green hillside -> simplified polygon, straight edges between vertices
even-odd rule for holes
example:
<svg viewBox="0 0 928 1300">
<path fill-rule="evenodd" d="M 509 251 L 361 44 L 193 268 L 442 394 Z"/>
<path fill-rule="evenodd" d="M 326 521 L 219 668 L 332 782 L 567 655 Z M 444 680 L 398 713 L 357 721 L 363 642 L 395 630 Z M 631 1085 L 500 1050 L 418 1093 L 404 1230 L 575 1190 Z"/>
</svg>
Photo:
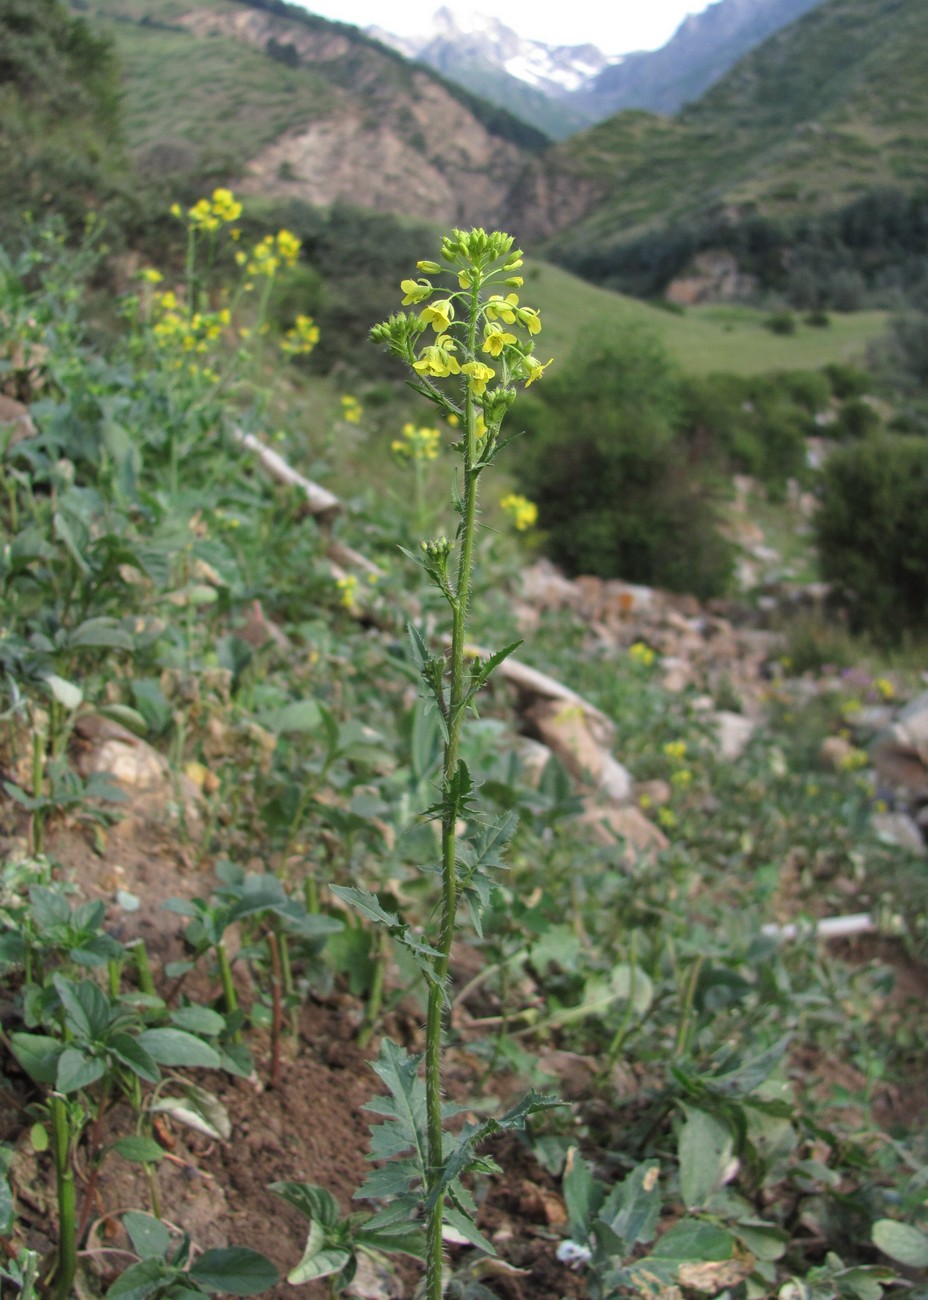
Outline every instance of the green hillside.
<svg viewBox="0 0 928 1300">
<path fill-rule="evenodd" d="M 928 46 L 928 7 L 920 0 L 829 0 L 751 52 L 697 104 L 670 120 L 639 112 L 622 114 L 548 152 L 542 164 L 547 187 L 564 186 L 566 176 L 601 196 L 581 223 L 556 236 L 551 243 L 557 257 L 577 266 L 576 247 L 589 259 L 607 259 L 618 247 L 655 230 L 721 216 L 731 225 L 752 218 L 779 220 L 830 212 L 867 193 L 890 186 L 909 193 L 928 184 L 928 78 L 922 53 Z"/>
<path fill-rule="evenodd" d="M 702 375 L 721 371 L 742 375 L 764 374 L 779 370 L 817 369 L 832 363 L 843 363 L 862 358 L 868 344 L 884 331 L 886 312 L 873 311 L 831 315 L 828 327 L 816 328 L 798 321 L 795 334 L 778 336 L 765 327 L 768 313 L 748 307 L 708 306 L 689 309 L 683 314 L 673 313 L 589 284 L 558 267 L 542 263 L 531 283 L 532 296 L 543 310 L 545 328 L 537 351 L 566 357 L 579 331 L 594 321 L 606 328 L 634 322 L 660 337 L 675 361 L 688 373 Z"/>
</svg>

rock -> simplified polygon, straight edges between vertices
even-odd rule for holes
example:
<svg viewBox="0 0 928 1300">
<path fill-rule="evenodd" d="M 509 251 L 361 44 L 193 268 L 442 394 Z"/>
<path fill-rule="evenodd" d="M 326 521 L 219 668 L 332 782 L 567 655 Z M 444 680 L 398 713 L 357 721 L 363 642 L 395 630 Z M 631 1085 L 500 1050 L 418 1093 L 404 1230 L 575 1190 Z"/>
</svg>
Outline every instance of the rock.
<svg viewBox="0 0 928 1300">
<path fill-rule="evenodd" d="M 819 751 L 819 756 L 822 766 L 832 771 L 841 771 L 846 769 L 850 762 L 854 747 L 849 740 L 842 736 L 833 735 L 827 737 L 822 741 Z"/>
<path fill-rule="evenodd" d="M 873 828 L 881 839 L 909 850 L 922 856 L 928 856 L 928 847 L 916 822 L 907 813 L 897 812 L 874 813 L 871 818 Z"/>
<path fill-rule="evenodd" d="M 0 446 L 11 446 L 25 439 L 36 436 L 36 429 L 26 406 L 0 392 Z"/>
<path fill-rule="evenodd" d="M 882 781 L 900 789 L 917 802 L 928 801 L 928 691 L 921 693 L 899 712 L 895 722 L 878 737 L 871 752 L 878 776 Z"/>
<path fill-rule="evenodd" d="M 537 699 L 522 715 L 539 739 L 556 754 L 574 778 L 602 792 L 614 803 L 627 803 L 631 797 L 632 784 L 630 774 L 611 754 L 594 734 L 595 720 L 588 715 L 581 704 L 548 699 Z"/>
<path fill-rule="evenodd" d="M 715 713 L 713 720 L 715 724 L 720 756 L 728 760 L 735 760 L 742 756 L 756 729 L 756 724 L 749 719 L 740 714 L 725 710 Z"/>
<path fill-rule="evenodd" d="M 605 846 L 613 846 L 624 840 L 625 846 L 622 858 L 623 866 L 631 872 L 642 857 L 652 856 L 669 847 L 669 841 L 662 831 L 651 822 L 638 807 L 632 806 L 618 808 L 610 807 L 589 806 L 577 819 L 577 824 L 587 829 L 594 840 Z"/>
<path fill-rule="evenodd" d="M 183 815 L 191 832 L 199 825 L 202 793 L 195 782 L 185 775 L 173 776 L 166 759 L 149 745 L 118 724 L 98 715 L 84 715 L 75 723 L 75 759 L 78 770 L 85 777 L 95 773 L 107 773 L 125 790 L 129 800 L 122 807 L 129 816 L 148 821 L 178 815 L 178 801 L 183 803 Z"/>
</svg>

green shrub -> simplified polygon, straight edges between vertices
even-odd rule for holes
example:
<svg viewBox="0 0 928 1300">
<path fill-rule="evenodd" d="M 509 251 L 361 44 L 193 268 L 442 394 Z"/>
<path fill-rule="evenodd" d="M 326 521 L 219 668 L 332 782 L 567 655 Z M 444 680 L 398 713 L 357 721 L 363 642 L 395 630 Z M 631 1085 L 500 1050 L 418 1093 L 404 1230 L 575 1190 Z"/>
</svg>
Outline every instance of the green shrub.
<svg viewBox="0 0 928 1300">
<path fill-rule="evenodd" d="M 516 477 L 537 504 L 548 553 L 570 572 L 623 578 L 707 597 L 724 591 L 732 569 L 732 548 L 717 530 L 711 465 L 678 432 L 681 384 L 658 339 L 636 328 L 604 336 L 602 330 L 590 331 L 557 375 L 547 379 L 536 403 L 526 411 L 530 435 L 523 443 Z"/>
<path fill-rule="evenodd" d="M 854 397 L 846 400 L 842 403 L 836 420 L 830 430 L 832 436 L 842 439 L 861 439 L 874 434 L 881 426 L 881 418 L 877 411 L 863 398 Z"/>
<path fill-rule="evenodd" d="M 871 375 L 863 368 L 837 363 L 832 363 L 822 368 L 831 388 L 832 395 L 841 400 L 852 397 L 860 397 L 872 391 L 873 383 Z"/>
<path fill-rule="evenodd" d="M 764 325 L 773 333 L 779 335 L 790 335 L 795 334 L 797 327 L 796 318 L 792 311 L 782 310 L 774 313 L 765 320 Z"/>
<path fill-rule="evenodd" d="M 928 439 L 881 435 L 837 449 L 827 460 L 822 476 L 822 499 L 815 526 L 823 577 L 832 584 L 838 597 L 846 605 L 853 630 L 870 632 L 876 639 L 886 642 L 900 639 L 906 632 L 928 629 Z"/>
</svg>

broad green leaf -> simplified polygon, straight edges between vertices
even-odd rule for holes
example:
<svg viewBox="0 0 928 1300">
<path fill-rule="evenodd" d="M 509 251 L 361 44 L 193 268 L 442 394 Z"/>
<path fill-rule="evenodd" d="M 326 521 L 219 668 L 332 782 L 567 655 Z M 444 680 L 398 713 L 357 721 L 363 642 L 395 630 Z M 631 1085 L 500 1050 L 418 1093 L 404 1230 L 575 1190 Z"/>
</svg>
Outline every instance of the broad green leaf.
<svg viewBox="0 0 928 1300">
<path fill-rule="evenodd" d="M 127 1135 L 116 1140 L 112 1145 L 111 1149 L 130 1162 L 139 1163 L 155 1163 L 161 1160 L 165 1153 L 158 1143 L 153 1139 L 140 1135 Z"/>
<path fill-rule="evenodd" d="M 899 1263 L 907 1267 L 921 1269 L 928 1268 L 928 1234 L 918 1228 L 889 1219 L 879 1219 L 872 1226 L 872 1240 L 879 1249 Z"/>
<path fill-rule="evenodd" d="M 231 1247 L 207 1250 L 195 1262 L 189 1271 L 191 1277 L 205 1290 L 224 1292 L 239 1296 L 250 1296 L 272 1287 L 278 1280 L 278 1270 L 263 1254 L 243 1247 Z"/>
<path fill-rule="evenodd" d="M 102 716 L 118 723 L 141 738 L 146 735 L 149 729 L 146 719 L 138 710 L 122 704 L 103 704 L 96 707 L 96 711 Z"/>
<path fill-rule="evenodd" d="M 45 932 L 55 926 L 66 924 L 71 920 L 71 910 L 69 904 L 59 891 L 42 885 L 34 885 L 28 890 L 34 921 L 40 932 Z"/>
<path fill-rule="evenodd" d="M 87 1041 L 98 1041 L 109 1023 L 110 1009 L 109 1001 L 94 982 L 88 979 L 75 983 L 57 974 L 54 977 L 54 985 L 64 1008 L 66 1022 L 75 1035 Z"/>
<path fill-rule="evenodd" d="M 72 712 L 77 709 L 83 700 L 83 693 L 80 687 L 56 674 L 48 673 L 43 679 L 54 699 L 65 708 Z"/>
<path fill-rule="evenodd" d="M 150 1106 L 151 1111 L 167 1113 L 177 1121 L 211 1138 L 228 1140 L 231 1135 L 231 1122 L 227 1110 L 213 1094 L 202 1088 L 192 1085 L 187 1085 L 184 1098 L 161 1097 Z"/>
<path fill-rule="evenodd" d="M 274 734 L 314 732 L 322 723 L 322 715 L 316 700 L 308 699 L 299 701 L 293 701 L 276 709 L 266 711 L 258 715 L 257 720 L 264 728 Z"/>
<path fill-rule="evenodd" d="M 301 1182 L 282 1181 L 269 1184 L 269 1189 L 300 1211 L 308 1219 L 325 1227 L 334 1227 L 339 1221 L 340 1216 L 338 1204 L 330 1192 L 320 1185 Z"/>
<path fill-rule="evenodd" d="M 312 1280 L 337 1274 L 349 1263 L 351 1256 L 347 1249 L 327 1247 L 325 1231 L 318 1222 L 312 1221 L 301 1260 L 287 1276 L 287 1281 L 293 1285 L 299 1285 Z"/>
<path fill-rule="evenodd" d="M 452 1232 L 490 1256 L 495 1256 L 497 1252 L 493 1245 L 477 1228 L 471 1219 L 461 1211 L 447 1203 L 444 1208 L 443 1221 L 445 1229 L 451 1228 Z"/>
<path fill-rule="evenodd" d="M 88 1056 L 77 1048 L 66 1047 L 59 1056 L 55 1085 L 58 1091 L 66 1094 L 87 1087 L 102 1077 L 106 1071 L 105 1061 L 100 1058 Z"/>
<path fill-rule="evenodd" d="M 107 1046 L 113 1056 L 145 1082 L 156 1083 L 160 1081 L 161 1075 L 156 1063 L 149 1053 L 128 1033 L 115 1033 L 109 1040 Z"/>
<path fill-rule="evenodd" d="M 588 1240 L 589 1228 L 593 1215 L 596 1188 L 589 1165 L 580 1155 L 576 1148 L 572 1148 L 568 1155 L 567 1166 L 562 1185 L 573 1239 L 582 1244 Z"/>
<path fill-rule="evenodd" d="M 219 1053 L 211 1046 L 193 1035 L 182 1030 L 167 1028 L 157 1028 L 145 1031 L 138 1036 L 138 1042 L 158 1064 L 166 1066 L 185 1067 L 219 1068 L 221 1064 Z"/>
<path fill-rule="evenodd" d="M 170 1244 L 170 1233 L 161 1221 L 150 1214 L 143 1214 L 141 1210 L 126 1210 L 122 1217 L 122 1225 L 129 1234 L 129 1238 L 138 1256 L 144 1260 L 161 1260 L 167 1255 Z"/>
<path fill-rule="evenodd" d="M 90 648 L 88 649 L 109 648 L 131 650 L 134 644 L 131 636 L 113 617 L 96 617 L 85 620 L 68 635 L 68 649 Z"/>
<path fill-rule="evenodd" d="M 659 1183 L 660 1166 L 658 1160 L 648 1160 L 635 1167 L 622 1182 L 612 1189 L 598 1214 L 600 1222 L 605 1223 L 618 1241 L 623 1242 L 623 1251 L 627 1253 L 635 1244 L 650 1242 L 654 1238 L 660 1215 L 661 1197 Z"/>
<path fill-rule="evenodd" d="M 757 1259 L 771 1262 L 781 1258 L 785 1252 L 789 1241 L 788 1234 L 774 1225 L 760 1221 L 744 1220 L 737 1223 L 736 1232 L 746 1246 Z"/>
<path fill-rule="evenodd" d="M 13 1054 L 20 1065 L 30 1077 L 37 1083 L 54 1086 L 56 1081 L 58 1061 L 64 1049 L 60 1040 L 48 1036 L 21 1032 L 15 1032 L 10 1035 L 10 1044 Z"/>
<path fill-rule="evenodd" d="M 130 1266 L 106 1292 L 106 1300 L 144 1300 L 155 1293 L 176 1275 L 176 1271 L 159 1258 L 145 1258 L 140 1263 Z"/>
<path fill-rule="evenodd" d="M 722 1182 L 725 1172 L 732 1158 L 734 1145 L 733 1136 L 727 1125 L 706 1111 L 693 1107 L 684 1106 L 686 1117 L 678 1145 L 680 1168 L 680 1189 L 684 1203 L 689 1210 L 703 1206 L 710 1195 Z"/>
<path fill-rule="evenodd" d="M 225 1019 L 222 1015 L 208 1007 L 197 1005 L 185 1006 L 171 1013 L 171 1020 L 175 1027 L 182 1029 L 194 1034 L 203 1034 L 209 1036 L 219 1035 L 225 1029 Z"/>
<path fill-rule="evenodd" d="M 711 1223 L 695 1219 L 683 1219 L 676 1223 L 658 1239 L 651 1253 L 651 1257 L 682 1262 L 719 1261 L 731 1258 L 734 1242 L 729 1232 Z"/>
</svg>

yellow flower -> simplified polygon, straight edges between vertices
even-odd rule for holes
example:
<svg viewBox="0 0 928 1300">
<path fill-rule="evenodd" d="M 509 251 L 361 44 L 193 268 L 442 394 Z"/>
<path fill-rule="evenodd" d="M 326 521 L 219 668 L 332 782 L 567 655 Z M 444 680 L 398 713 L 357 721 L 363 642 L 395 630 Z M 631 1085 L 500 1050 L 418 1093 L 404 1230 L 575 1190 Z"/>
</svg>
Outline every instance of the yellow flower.
<svg viewBox="0 0 928 1300">
<path fill-rule="evenodd" d="M 354 574 L 337 579 L 336 585 L 341 592 L 341 604 L 347 609 L 352 609 L 356 606 L 354 598 L 357 587 L 357 578 Z"/>
<path fill-rule="evenodd" d="M 418 282 L 410 279 L 405 279 L 399 284 L 404 294 L 402 305 L 416 304 L 427 298 L 432 291 L 432 286 L 428 281 L 422 280 Z"/>
<path fill-rule="evenodd" d="M 692 782 L 692 772 L 685 768 L 681 768 L 672 773 L 670 779 L 673 785 L 680 788 L 685 788 Z"/>
<path fill-rule="evenodd" d="M 420 314 L 420 319 L 431 324 L 436 334 L 441 334 L 449 328 L 454 316 L 454 310 L 453 303 L 448 299 L 436 301 L 424 308 Z"/>
<path fill-rule="evenodd" d="M 345 395 L 341 397 L 341 414 L 343 419 L 347 422 L 355 424 L 360 423 L 363 413 L 363 408 L 360 402 L 354 397 L 350 395 Z"/>
<path fill-rule="evenodd" d="M 281 229 L 276 236 L 276 246 L 278 255 L 285 266 L 293 266 L 298 259 L 301 247 L 301 242 L 293 233 L 286 229 Z"/>
<path fill-rule="evenodd" d="M 633 644 L 629 649 L 629 656 L 636 662 L 648 667 L 652 665 L 655 659 L 655 651 L 643 642 L 639 641 Z"/>
<path fill-rule="evenodd" d="M 402 429 L 402 438 L 394 440 L 391 444 L 391 450 L 403 457 L 419 461 L 437 459 L 439 455 L 441 435 L 437 428 L 417 427 L 408 422 Z"/>
<path fill-rule="evenodd" d="M 686 754 L 687 748 L 686 742 L 681 740 L 664 743 L 663 752 L 673 761 L 682 761 Z"/>
<path fill-rule="evenodd" d="M 486 326 L 481 350 L 495 357 L 499 357 L 506 345 L 517 343 L 516 336 L 503 330 L 502 326 L 494 322 L 489 322 Z"/>
<path fill-rule="evenodd" d="M 526 388 L 530 386 L 541 376 L 544 371 L 552 362 L 553 357 L 543 364 L 539 363 L 533 356 L 528 355 L 523 358 L 523 368 L 528 372 L 525 381 Z"/>
<path fill-rule="evenodd" d="M 180 205 L 178 202 L 174 202 L 170 207 L 169 211 L 171 215 L 177 218 L 182 218 L 182 210 Z"/>
<path fill-rule="evenodd" d="M 423 349 L 417 361 L 412 364 L 417 373 L 439 378 L 461 373 L 461 367 L 454 354 L 456 346 L 453 340 L 446 334 L 440 334 L 434 344 Z"/>
<path fill-rule="evenodd" d="M 161 282 L 164 278 L 161 272 L 154 268 L 145 268 L 139 274 L 140 279 L 144 282 L 150 285 L 155 285 Z"/>
<path fill-rule="evenodd" d="M 475 428 L 475 436 L 477 440 L 481 440 L 486 436 L 487 430 L 486 422 L 484 416 L 481 414 L 477 416 Z"/>
<path fill-rule="evenodd" d="M 873 685 L 883 700 L 888 701 L 894 698 L 895 690 L 892 682 L 883 676 L 874 680 Z"/>
<path fill-rule="evenodd" d="M 510 516 L 517 530 L 524 531 L 536 524 L 538 515 L 537 506 L 521 494 L 509 493 L 500 502 L 501 508 Z"/>
<path fill-rule="evenodd" d="M 516 316 L 520 324 L 526 328 L 532 336 L 540 332 L 541 326 L 540 316 L 537 310 L 527 307 L 525 308 L 519 308 L 516 312 Z"/>
<path fill-rule="evenodd" d="M 481 362 L 471 361 L 460 367 L 461 372 L 469 375 L 471 389 L 475 396 L 480 396 L 485 392 L 488 382 L 495 377 L 496 372 L 492 368 Z"/>
<path fill-rule="evenodd" d="M 222 222 L 230 223 L 238 219 L 242 212 L 242 205 L 234 197 L 233 193 L 228 188 L 220 187 L 214 190 L 212 196 L 212 212 Z"/>
<path fill-rule="evenodd" d="M 518 295 L 513 292 L 504 297 L 498 294 L 491 295 L 485 309 L 486 316 L 489 321 L 500 319 L 509 325 L 516 322 L 516 308 L 519 301 Z"/>
<path fill-rule="evenodd" d="M 211 232 L 219 229 L 221 223 L 219 219 L 214 213 L 209 200 L 203 198 L 188 210 L 188 218 L 190 225 L 194 228 Z"/>
<path fill-rule="evenodd" d="M 298 313 L 293 327 L 287 332 L 281 344 L 282 350 L 289 355 L 305 355 L 311 352 L 318 342 L 321 333 L 312 318 Z"/>
</svg>

